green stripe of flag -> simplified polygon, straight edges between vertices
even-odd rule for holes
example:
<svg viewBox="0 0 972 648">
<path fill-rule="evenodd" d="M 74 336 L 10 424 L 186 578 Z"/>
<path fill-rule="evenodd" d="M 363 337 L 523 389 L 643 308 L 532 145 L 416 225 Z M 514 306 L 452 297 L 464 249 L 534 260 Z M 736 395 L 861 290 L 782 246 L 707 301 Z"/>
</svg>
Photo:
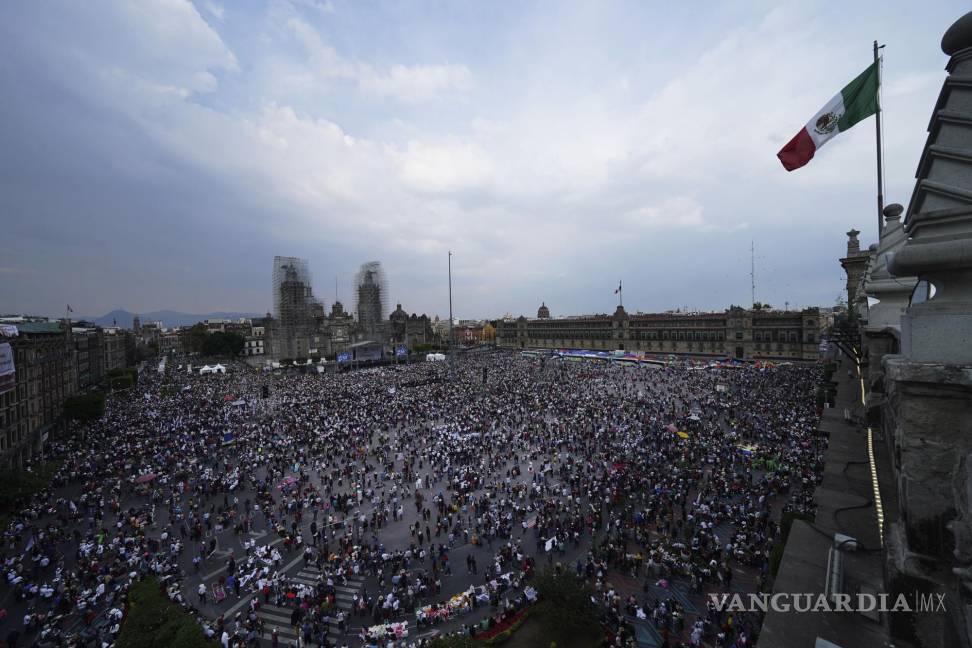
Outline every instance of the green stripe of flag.
<svg viewBox="0 0 972 648">
<path fill-rule="evenodd" d="M 878 62 L 875 61 L 841 91 L 845 110 L 838 122 L 838 130 L 844 132 L 863 119 L 876 113 L 878 109 Z"/>
</svg>

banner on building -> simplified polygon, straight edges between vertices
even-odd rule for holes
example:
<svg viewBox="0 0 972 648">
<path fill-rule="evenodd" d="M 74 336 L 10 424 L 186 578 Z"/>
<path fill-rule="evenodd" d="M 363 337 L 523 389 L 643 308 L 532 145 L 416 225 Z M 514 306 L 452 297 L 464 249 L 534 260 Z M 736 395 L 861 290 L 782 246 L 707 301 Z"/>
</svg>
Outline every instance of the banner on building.
<svg viewBox="0 0 972 648">
<path fill-rule="evenodd" d="M 16 385 L 16 379 L 13 350 L 9 343 L 2 343 L 0 346 L 0 394 L 3 394 L 14 389 Z"/>
<path fill-rule="evenodd" d="M 351 353 L 344 352 L 337 355 L 337 362 L 341 363 L 345 363 L 351 361 Z"/>
<path fill-rule="evenodd" d="M 402 345 L 396 347 L 396 349 L 395 353 L 397 357 L 402 357 L 407 356 L 408 352 L 406 346 Z"/>
</svg>

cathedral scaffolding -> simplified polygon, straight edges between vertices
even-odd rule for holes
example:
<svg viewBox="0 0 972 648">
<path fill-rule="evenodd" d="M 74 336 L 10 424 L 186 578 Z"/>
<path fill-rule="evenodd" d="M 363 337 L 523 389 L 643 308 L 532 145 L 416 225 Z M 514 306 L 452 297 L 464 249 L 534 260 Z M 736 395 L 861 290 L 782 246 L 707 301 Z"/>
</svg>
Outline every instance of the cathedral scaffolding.
<svg viewBox="0 0 972 648">
<path fill-rule="evenodd" d="M 285 324 L 295 324 L 301 322 L 307 318 L 316 303 L 312 293 L 311 278 L 307 260 L 294 257 L 274 256 L 273 280 L 274 317 Z"/>
<path fill-rule="evenodd" d="M 320 353 L 314 339 L 317 317 L 323 317 L 323 306 L 312 294 L 311 277 L 306 260 L 294 257 L 275 256 L 272 279 L 273 283 L 273 294 L 274 320 L 270 325 L 267 334 L 271 357 L 276 359 L 305 357 Z"/>
<path fill-rule="evenodd" d="M 356 278 L 356 308 L 358 319 L 358 324 L 365 333 L 374 336 L 380 334 L 387 311 L 387 282 L 384 272 L 379 261 L 373 261 L 363 264 L 360 268 Z"/>
</svg>

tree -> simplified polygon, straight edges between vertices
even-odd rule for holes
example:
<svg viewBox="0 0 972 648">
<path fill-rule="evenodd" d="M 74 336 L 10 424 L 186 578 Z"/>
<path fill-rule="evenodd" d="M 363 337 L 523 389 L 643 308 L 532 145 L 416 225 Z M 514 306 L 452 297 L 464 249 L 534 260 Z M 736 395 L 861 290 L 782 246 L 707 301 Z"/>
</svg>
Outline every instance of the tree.
<svg viewBox="0 0 972 648">
<path fill-rule="evenodd" d="M 17 468 L 18 469 L 0 471 L 0 516 L 6 512 L 20 514 L 23 510 L 21 500 L 35 495 L 51 486 L 54 477 L 61 465 L 59 461 L 52 461 L 36 465 L 29 469 Z"/>
<path fill-rule="evenodd" d="M 208 335 L 208 331 L 206 325 L 201 323 L 197 323 L 188 329 L 184 329 L 183 336 L 184 334 L 183 347 L 189 352 L 202 353 L 204 345 Z"/>
<path fill-rule="evenodd" d="M 245 341 L 242 335 L 231 332 L 214 332 L 206 335 L 202 340 L 201 353 L 207 356 L 237 356 L 242 352 Z"/>
<path fill-rule="evenodd" d="M 593 591 L 589 583 L 568 570 L 561 570 L 548 568 L 537 575 L 535 586 L 539 594 L 540 600 L 537 618 L 544 627 L 547 636 L 564 643 L 576 641 L 578 637 L 595 636 L 599 633 L 599 624 L 596 609 L 592 601 Z"/>
<path fill-rule="evenodd" d="M 129 610 L 119 633 L 117 643 L 118 648 L 164 648 L 170 646 L 178 646 L 182 648 L 210 648 L 216 644 L 206 638 L 201 627 L 196 619 L 168 599 L 161 591 L 159 582 L 154 578 L 148 578 L 134 585 L 129 592 Z"/>
<path fill-rule="evenodd" d="M 106 374 L 107 381 L 112 390 L 122 390 L 127 389 L 137 384 L 138 380 L 138 373 L 136 368 L 119 368 L 110 370 Z"/>
<path fill-rule="evenodd" d="M 65 400 L 63 413 L 66 418 L 84 423 L 98 419 L 104 414 L 105 408 L 105 395 L 102 391 L 97 390 L 71 397 Z"/>
</svg>

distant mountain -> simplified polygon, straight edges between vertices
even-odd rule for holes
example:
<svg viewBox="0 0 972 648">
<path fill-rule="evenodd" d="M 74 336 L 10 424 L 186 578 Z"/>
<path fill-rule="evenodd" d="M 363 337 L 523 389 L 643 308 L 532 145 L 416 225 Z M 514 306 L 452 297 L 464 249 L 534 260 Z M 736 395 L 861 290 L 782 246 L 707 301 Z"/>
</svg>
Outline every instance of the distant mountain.
<svg viewBox="0 0 972 648">
<path fill-rule="evenodd" d="M 138 313 L 141 322 L 162 321 L 165 327 L 189 326 L 207 319 L 236 319 L 242 317 L 251 318 L 262 317 L 266 314 L 238 312 L 216 312 L 204 314 L 193 314 L 167 310 Z M 117 326 L 128 329 L 132 327 L 135 314 L 127 311 L 118 309 L 99 317 L 84 317 L 76 316 L 72 318 L 76 321 L 85 320 L 101 326 Z"/>
</svg>

